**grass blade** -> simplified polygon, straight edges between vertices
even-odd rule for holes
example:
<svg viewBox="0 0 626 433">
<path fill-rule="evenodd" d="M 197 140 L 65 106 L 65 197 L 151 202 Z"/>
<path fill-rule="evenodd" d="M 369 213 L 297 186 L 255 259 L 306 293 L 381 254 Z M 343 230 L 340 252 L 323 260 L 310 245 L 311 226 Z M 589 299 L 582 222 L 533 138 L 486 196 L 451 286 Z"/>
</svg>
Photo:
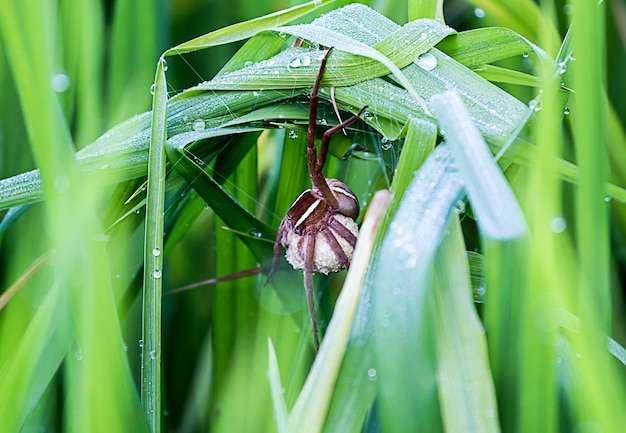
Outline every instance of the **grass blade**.
<svg viewBox="0 0 626 433">
<path fill-rule="evenodd" d="M 462 180 L 453 163 L 450 149 L 444 145 L 439 145 L 419 171 L 404 197 L 382 244 L 373 279 L 375 289 L 371 299 L 374 324 L 374 351 L 375 369 L 381 424 L 384 431 L 417 431 L 421 425 L 428 425 L 434 432 L 441 428 L 436 383 L 436 353 L 434 337 L 435 333 L 432 316 L 433 296 L 433 263 L 452 209 L 462 193 Z"/>
<path fill-rule="evenodd" d="M 165 191 L 165 152 L 167 108 L 167 90 L 162 58 L 157 65 L 155 80 L 155 87 L 152 116 L 151 142 L 149 155 L 147 189 L 144 255 L 143 319 L 142 336 L 143 343 L 141 357 L 141 398 L 151 431 L 157 433 L 161 431 L 162 417 L 162 391 L 161 387 L 162 371 L 161 335 L 162 319 L 161 315 L 163 259 L 164 209 Z"/>
</svg>

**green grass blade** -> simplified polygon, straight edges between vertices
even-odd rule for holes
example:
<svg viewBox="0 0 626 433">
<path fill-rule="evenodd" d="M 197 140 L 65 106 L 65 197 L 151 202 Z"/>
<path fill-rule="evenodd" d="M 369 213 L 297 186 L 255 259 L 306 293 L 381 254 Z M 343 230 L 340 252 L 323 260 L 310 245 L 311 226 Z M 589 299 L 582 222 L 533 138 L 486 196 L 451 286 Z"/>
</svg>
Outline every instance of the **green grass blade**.
<svg viewBox="0 0 626 433">
<path fill-rule="evenodd" d="M 436 287 L 435 294 L 437 341 L 439 395 L 443 421 L 446 431 L 471 432 L 499 432 L 498 412 L 487 352 L 487 343 L 484 330 L 472 302 L 468 267 L 463 237 L 458 218 L 454 216 L 448 226 L 450 233 L 445 236 L 436 257 L 435 264 Z"/>
<path fill-rule="evenodd" d="M 144 254 L 143 321 L 142 337 L 143 343 L 141 357 L 141 398 L 148 423 L 152 432 L 160 433 L 162 426 L 162 350 L 161 346 L 162 322 L 161 312 L 162 296 L 164 213 L 165 187 L 165 169 L 166 161 L 165 152 L 167 108 L 167 91 L 163 59 L 159 59 L 156 70 L 150 147 L 148 169 Z"/>
<path fill-rule="evenodd" d="M 169 49 L 165 52 L 165 56 L 195 51 L 205 49 L 213 46 L 225 44 L 238 41 L 252 37 L 258 33 L 292 21 L 323 6 L 333 3 L 336 0 L 315 0 L 300 5 L 245 22 L 232 25 L 194 39 Z"/>
<path fill-rule="evenodd" d="M 518 388 L 518 374 L 523 367 L 519 345 L 510 342 L 519 342 L 520 335 L 509 330 L 522 330 L 523 305 L 520 297 L 526 287 L 527 277 L 524 271 L 527 258 L 527 225 L 518 203 L 501 171 L 495 163 L 489 150 L 470 117 L 461 99 L 454 90 L 449 90 L 430 99 L 437 112 L 440 122 L 446 133 L 446 141 L 450 143 L 465 183 L 468 196 L 481 233 L 486 263 L 487 308 L 485 319 L 487 331 L 490 337 L 489 351 L 491 363 L 498 392 L 506 390 L 508 396 L 498 401 L 505 430 L 513 427 L 517 418 L 518 402 L 514 399 L 518 393 L 510 391 Z"/>
<path fill-rule="evenodd" d="M 356 432 L 361 431 L 363 423 L 375 397 L 377 376 L 374 366 L 372 345 L 373 325 L 371 318 L 371 302 L 372 292 L 375 288 L 372 276 L 375 266 L 370 266 L 364 282 L 361 295 L 344 360 L 340 371 L 324 428 L 326 432 Z M 394 197 L 388 208 L 385 219 L 381 224 L 378 237 L 381 239 L 402 200 L 403 195 L 413 179 L 413 174 L 422 164 L 433 149 L 436 139 L 436 127 L 433 123 L 418 119 L 411 119 L 406 126 L 406 137 L 391 188 L 393 192 Z M 377 263 L 379 253 L 375 252 L 370 263 Z"/>
<path fill-rule="evenodd" d="M 492 82 L 520 85 L 532 87 L 540 87 L 542 83 L 541 79 L 532 75 L 513 70 L 492 65 L 485 65 L 473 70 L 482 77 Z"/>
<path fill-rule="evenodd" d="M 548 57 L 542 49 L 511 29 L 498 27 L 490 27 L 470 30 L 451 35 L 438 44 L 437 48 L 467 67 L 472 69 L 488 63 L 527 53 L 534 53 L 540 58 Z"/>
<path fill-rule="evenodd" d="M 283 389 L 281 385 L 279 367 L 275 351 L 271 339 L 268 339 L 268 353 L 269 357 L 268 364 L 268 375 L 273 406 L 277 427 L 278 433 L 290 433 L 290 430 L 288 426 L 288 413 L 283 394 Z"/>
<path fill-rule="evenodd" d="M 379 395 L 378 400 L 382 428 L 386 431 L 416 431 L 420 425 L 427 425 L 436 432 L 442 427 L 436 386 L 436 351 L 434 338 L 435 332 L 432 316 L 433 308 L 433 262 L 453 208 L 462 193 L 462 181 L 453 163 L 450 149 L 446 146 L 438 146 L 421 168 L 405 195 L 381 247 L 373 278 L 375 290 L 371 298 L 374 327 L 374 353 L 376 378 Z"/>
<path fill-rule="evenodd" d="M 577 59 L 573 73 L 573 82 L 576 89 L 576 109 L 580 112 L 573 127 L 576 158 L 580 172 L 576 203 L 577 209 L 576 229 L 580 264 L 580 284 L 581 302 L 587 303 L 587 294 L 592 290 L 598 324 L 605 333 L 611 328 L 611 298 L 609 270 L 609 247 L 608 208 L 604 200 L 606 196 L 605 185 L 608 176 L 606 142 L 601 138 L 606 136 L 605 107 L 603 100 L 605 53 L 604 38 L 604 6 L 576 0 L 575 4 L 576 16 L 581 18 L 573 24 L 572 30 Z"/>
</svg>

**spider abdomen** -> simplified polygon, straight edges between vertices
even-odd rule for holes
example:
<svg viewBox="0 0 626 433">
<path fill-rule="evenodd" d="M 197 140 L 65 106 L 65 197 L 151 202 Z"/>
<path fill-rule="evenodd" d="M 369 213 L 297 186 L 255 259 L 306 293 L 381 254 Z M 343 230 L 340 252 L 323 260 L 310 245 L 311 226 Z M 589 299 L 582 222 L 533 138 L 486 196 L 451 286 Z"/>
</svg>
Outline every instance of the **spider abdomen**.
<svg viewBox="0 0 626 433">
<path fill-rule="evenodd" d="M 336 211 L 355 220 L 357 219 L 360 211 L 358 200 L 353 191 L 344 183 L 336 179 L 325 179 L 331 191 L 335 197 L 338 203 L 338 208 Z"/>
<path fill-rule="evenodd" d="M 304 270 L 306 265 L 307 235 L 315 238 L 315 244 L 311 269 L 312 273 L 328 274 L 332 272 L 338 272 L 346 268 L 352 258 L 355 243 L 358 232 L 358 226 L 352 218 L 337 213 L 331 216 L 335 221 L 321 222 L 312 226 L 307 226 L 303 233 L 299 234 L 294 230 L 288 230 L 284 235 L 281 242 L 286 251 L 286 259 L 294 269 Z M 338 230 L 338 224 L 342 227 Z"/>
</svg>

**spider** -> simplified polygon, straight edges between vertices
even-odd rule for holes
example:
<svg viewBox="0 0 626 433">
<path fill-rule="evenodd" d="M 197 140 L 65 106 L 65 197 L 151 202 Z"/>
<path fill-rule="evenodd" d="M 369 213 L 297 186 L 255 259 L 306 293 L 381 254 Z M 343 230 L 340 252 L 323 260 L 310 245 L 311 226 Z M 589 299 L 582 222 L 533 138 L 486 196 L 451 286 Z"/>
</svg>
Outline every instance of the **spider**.
<svg viewBox="0 0 626 433">
<path fill-rule="evenodd" d="M 286 251 L 286 258 L 293 268 L 304 271 L 304 283 L 309 314 L 311 319 L 316 352 L 319 348 L 319 341 L 312 283 L 312 274 L 317 273 L 327 274 L 349 268 L 358 233 L 358 227 L 355 221 L 359 214 L 359 206 L 358 199 L 349 187 L 337 179 L 326 179 L 322 171 L 325 165 L 329 142 L 332 135 L 359 119 L 367 106 L 363 107 L 357 114 L 324 132 L 318 157 L 315 144 L 317 108 L 317 96 L 325 69 L 327 60 L 333 48 L 331 47 L 322 59 L 319 70 L 310 95 L 310 106 L 307 136 L 307 165 L 312 188 L 304 191 L 294 202 L 280 224 L 274 246 L 274 256 L 271 269 L 266 280 L 266 285 L 277 270 L 283 246 Z"/>
</svg>

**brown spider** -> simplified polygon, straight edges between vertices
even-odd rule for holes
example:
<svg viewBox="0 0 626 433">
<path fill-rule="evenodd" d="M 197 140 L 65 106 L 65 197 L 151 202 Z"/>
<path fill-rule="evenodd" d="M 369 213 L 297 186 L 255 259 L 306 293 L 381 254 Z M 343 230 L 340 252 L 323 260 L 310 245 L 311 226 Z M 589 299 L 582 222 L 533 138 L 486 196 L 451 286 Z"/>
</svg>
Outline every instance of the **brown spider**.
<svg viewBox="0 0 626 433">
<path fill-rule="evenodd" d="M 304 283 L 309 313 L 311 319 L 316 352 L 319 347 L 319 342 L 312 283 L 312 274 L 317 273 L 327 274 L 349 268 L 358 233 L 358 227 L 355 221 L 359 214 L 359 204 L 357 198 L 350 188 L 337 179 L 326 179 L 323 173 L 330 138 L 334 134 L 356 121 L 367 107 L 363 107 L 358 114 L 327 130 L 323 135 L 319 156 L 315 146 L 317 107 L 317 96 L 328 58 L 332 50 L 331 46 L 322 60 L 310 97 L 310 108 L 307 135 L 307 162 L 312 188 L 305 191 L 295 200 L 279 227 L 274 247 L 274 258 L 266 283 L 268 283 L 278 267 L 283 246 L 286 250 L 286 258 L 293 267 L 304 271 Z"/>
</svg>

